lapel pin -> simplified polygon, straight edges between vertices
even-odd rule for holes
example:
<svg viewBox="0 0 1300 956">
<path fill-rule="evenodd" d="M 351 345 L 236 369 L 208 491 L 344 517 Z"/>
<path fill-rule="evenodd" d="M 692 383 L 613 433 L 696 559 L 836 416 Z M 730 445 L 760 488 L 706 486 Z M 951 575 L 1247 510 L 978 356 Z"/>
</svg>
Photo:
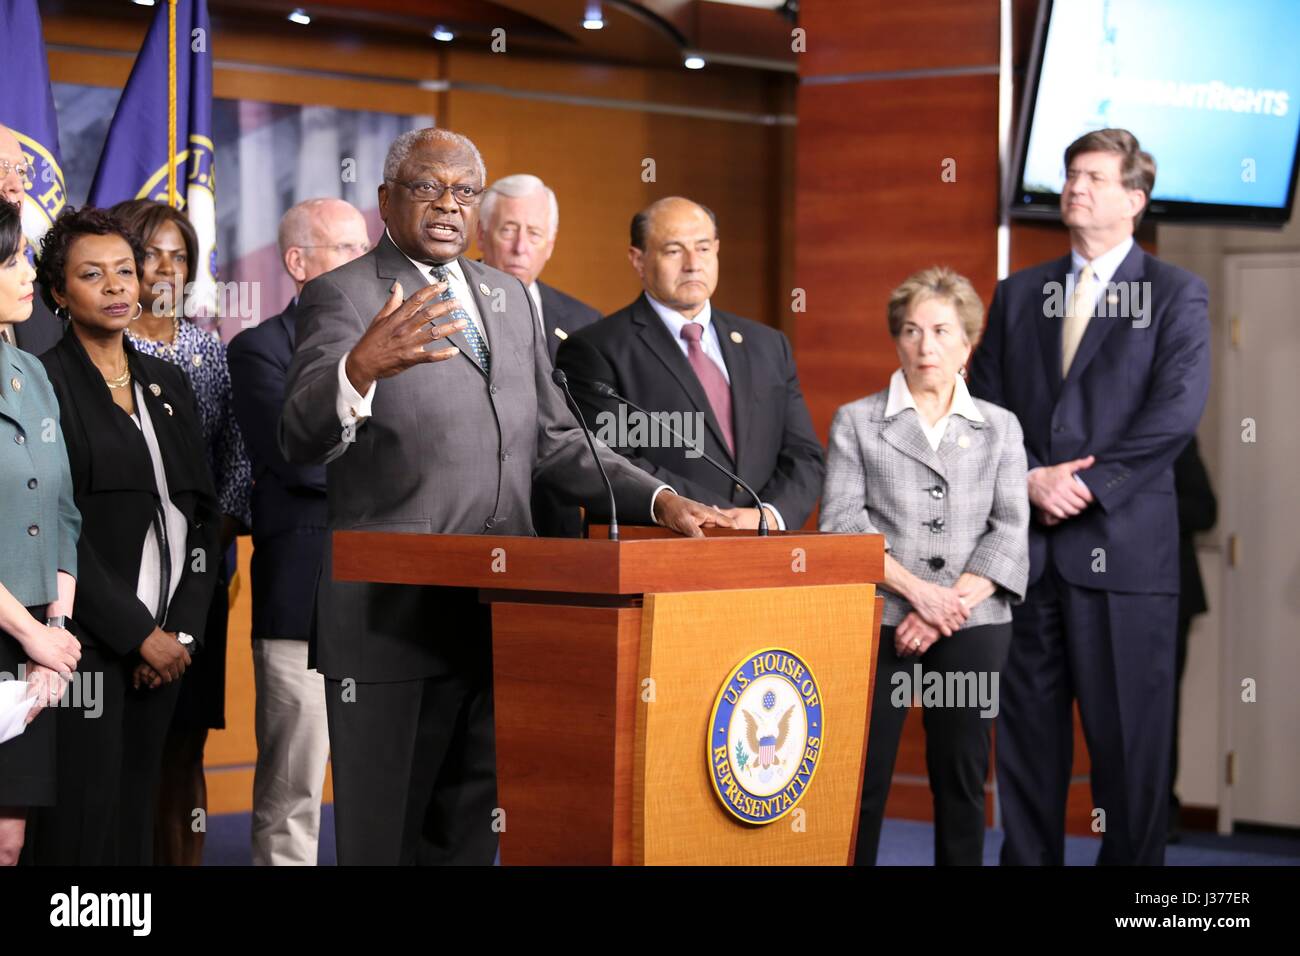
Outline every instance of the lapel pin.
<svg viewBox="0 0 1300 956">
<path fill-rule="evenodd" d="M 22 382 L 17 376 L 11 379 L 11 385 L 12 389 L 16 392 L 20 392 L 22 387 Z"/>
<path fill-rule="evenodd" d="M 479 290 L 483 295 L 487 296 L 491 295 L 491 290 L 486 283 L 480 282 L 479 286 Z"/>
<path fill-rule="evenodd" d="M 173 416 L 173 409 L 171 405 L 164 402 L 163 407 L 166 412 L 169 416 Z"/>
<path fill-rule="evenodd" d="M 970 446 L 970 440 L 969 436 L 963 434 L 957 438 L 957 443 L 960 448 L 965 449 Z"/>
<path fill-rule="evenodd" d="M 161 392 L 160 387 L 156 384 L 152 383 L 148 386 L 151 393 L 156 397 L 160 396 Z"/>
<path fill-rule="evenodd" d="M 568 334 L 561 328 L 557 327 L 554 331 L 555 336 L 561 340 L 567 340 Z"/>
<path fill-rule="evenodd" d="M 743 342 L 743 335 L 738 331 L 732 331 L 730 334 L 730 338 L 734 343 L 739 344 Z"/>
</svg>

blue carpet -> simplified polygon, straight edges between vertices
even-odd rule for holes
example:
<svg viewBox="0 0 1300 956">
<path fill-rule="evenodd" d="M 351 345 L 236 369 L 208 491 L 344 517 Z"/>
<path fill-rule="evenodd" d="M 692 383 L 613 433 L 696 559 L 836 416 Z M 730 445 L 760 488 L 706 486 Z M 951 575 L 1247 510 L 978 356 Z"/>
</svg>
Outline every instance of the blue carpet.
<svg viewBox="0 0 1300 956">
<path fill-rule="evenodd" d="M 1300 838 L 1246 833 L 1224 837 L 1213 833 L 1184 833 L 1181 842 L 1167 847 L 1166 864 L 1172 866 L 1300 866 Z M 879 865 L 908 866 L 931 865 L 933 861 L 933 826 L 926 823 L 886 818 L 883 825 L 878 860 Z M 248 814 L 211 815 L 204 851 L 204 866 L 251 866 L 250 818 Z M 1066 837 L 1066 865 L 1093 866 L 1100 846 L 1100 838 Z M 322 807 L 319 865 L 336 865 L 332 804 Z M 985 838 L 984 865 L 996 865 L 1002 841 L 1001 831 L 990 830 Z"/>
<path fill-rule="evenodd" d="M 1225 837 L 1213 833 L 1184 833 L 1181 842 L 1166 847 L 1166 866 L 1300 866 L 1300 839 L 1252 834 L 1237 834 Z M 933 865 L 933 825 L 926 823 L 886 818 L 883 824 L 877 864 L 902 866 Z M 1067 836 L 1064 861 L 1071 866 L 1094 866 L 1101 843 L 1100 838 Z M 1003 838 L 1000 830 L 988 830 L 986 836 L 984 850 L 984 865 L 996 866 Z"/>
<path fill-rule="evenodd" d="M 251 815 L 247 813 L 209 815 L 203 857 L 203 866 L 251 866 Z M 318 865 L 336 865 L 333 812 L 332 804 L 322 805 L 318 857 Z"/>
</svg>

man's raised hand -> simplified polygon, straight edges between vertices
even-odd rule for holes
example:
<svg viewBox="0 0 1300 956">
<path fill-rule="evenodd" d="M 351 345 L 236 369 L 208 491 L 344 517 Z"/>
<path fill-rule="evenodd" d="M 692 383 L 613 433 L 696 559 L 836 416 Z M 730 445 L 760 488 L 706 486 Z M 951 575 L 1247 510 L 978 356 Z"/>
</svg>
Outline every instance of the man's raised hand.
<svg viewBox="0 0 1300 956">
<path fill-rule="evenodd" d="M 425 347 L 467 327 L 466 318 L 438 326 L 437 320 L 451 314 L 457 307 L 456 300 L 434 301 L 446 288 L 446 283 L 436 283 L 422 288 L 404 302 L 402 284 L 394 282 L 388 299 L 347 357 L 345 370 L 349 380 L 357 392 L 364 395 L 376 380 L 393 376 L 415 365 L 446 360 L 460 353 L 455 345 L 430 351 Z"/>
</svg>

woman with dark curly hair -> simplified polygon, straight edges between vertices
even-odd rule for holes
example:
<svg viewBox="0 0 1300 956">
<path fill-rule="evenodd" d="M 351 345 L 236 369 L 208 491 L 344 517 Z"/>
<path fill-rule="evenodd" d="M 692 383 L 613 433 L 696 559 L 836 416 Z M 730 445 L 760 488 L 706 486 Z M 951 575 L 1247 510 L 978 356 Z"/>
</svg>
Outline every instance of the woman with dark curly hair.
<svg viewBox="0 0 1300 956">
<path fill-rule="evenodd" d="M 15 864 L 24 842 L 29 807 L 52 804 L 55 796 L 55 716 L 35 718 L 42 709 L 60 699 L 80 657 L 80 645 L 64 627 L 75 600 L 79 515 L 75 508 L 66 447 L 57 429 L 47 435 L 46 422 L 58 420 L 58 404 L 43 367 L 35 358 L 0 337 L 0 489 L 4 489 L 0 513 L 0 663 L 0 683 L 16 679 L 29 685 L 23 697 L 34 698 L 23 734 L 0 744 L 0 866 Z M 18 209 L 0 199 L 0 328 L 27 322 L 32 314 L 34 269 L 28 264 Z"/>
<path fill-rule="evenodd" d="M 152 864 L 155 799 L 164 741 L 183 675 L 202 636 L 216 576 L 218 512 L 194 399 L 184 375 L 169 363 L 138 353 L 126 339 L 125 328 L 139 312 L 140 245 L 119 221 L 97 208 L 66 209 L 43 238 L 39 273 L 47 303 L 70 322 L 68 333 L 42 359 L 61 408 L 76 503 L 84 519 L 78 549 L 79 579 L 72 628 L 82 645 L 82 671 L 103 674 L 100 719 L 86 720 L 79 711 L 60 710 L 56 805 L 36 812 L 33 849 L 38 864 Z"/>
<path fill-rule="evenodd" d="M 184 213 L 162 202 L 137 198 L 117 204 L 110 210 L 144 247 L 140 295 L 141 313 L 128 327 L 126 335 L 137 351 L 176 364 L 185 374 L 197 401 L 203 435 L 221 514 L 219 576 L 206 626 L 204 653 L 183 680 L 164 753 L 156 847 L 157 863 L 173 865 L 198 865 L 201 861 L 204 834 L 192 827 L 192 810 L 207 807 L 203 757 L 208 730 L 224 728 L 225 669 L 229 579 L 233 570 L 233 540 L 251 527 L 250 498 L 252 483 L 251 467 L 233 409 L 232 389 L 225 346 L 219 336 L 185 320 L 186 289 L 199 261 L 197 233 Z"/>
</svg>

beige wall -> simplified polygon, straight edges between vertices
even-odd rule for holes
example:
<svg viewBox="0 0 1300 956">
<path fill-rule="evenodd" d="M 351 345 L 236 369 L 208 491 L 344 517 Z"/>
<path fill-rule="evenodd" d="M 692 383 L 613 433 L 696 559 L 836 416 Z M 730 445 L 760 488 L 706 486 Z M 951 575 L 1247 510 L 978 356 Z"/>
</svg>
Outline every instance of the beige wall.
<svg viewBox="0 0 1300 956">
<path fill-rule="evenodd" d="M 1187 666 L 1184 682 L 1178 790 L 1184 803 L 1211 807 L 1219 802 L 1219 787 L 1224 771 L 1219 756 L 1224 678 L 1220 664 L 1223 642 L 1234 633 L 1222 617 L 1226 540 L 1232 529 L 1223 522 L 1198 539 L 1198 553 L 1211 611 L 1197 619 L 1190 636 Z M 1224 257 L 1237 253 L 1300 252 L 1300 219 L 1294 218 L 1283 230 L 1163 225 L 1158 228 L 1159 257 L 1199 274 L 1209 286 L 1212 335 L 1212 381 L 1210 395 L 1198 434 L 1201 453 L 1219 499 L 1221 517 L 1229 505 L 1221 479 L 1225 457 L 1239 447 L 1222 447 L 1223 359 L 1229 340 L 1224 301 Z M 1248 489 L 1236 489 L 1239 506 L 1250 506 Z M 1300 341 L 1300 309 L 1290 332 Z M 1292 693 L 1296 675 L 1285 675 Z"/>
</svg>

